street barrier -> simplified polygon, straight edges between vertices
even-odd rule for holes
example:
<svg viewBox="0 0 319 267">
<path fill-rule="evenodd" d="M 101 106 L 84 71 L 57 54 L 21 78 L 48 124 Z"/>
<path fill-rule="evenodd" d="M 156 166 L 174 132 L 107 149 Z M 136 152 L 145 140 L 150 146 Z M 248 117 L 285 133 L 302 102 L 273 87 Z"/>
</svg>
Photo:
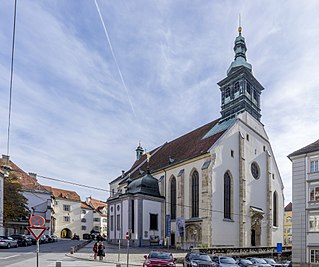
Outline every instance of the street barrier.
<svg viewBox="0 0 319 267">
<path fill-rule="evenodd" d="M 75 246 L 70 248 L 70 254 L 74 254 L 76 252 L 80 249 L 84 247 L 91 242 L 92 242 L 92 240 L 89 240 L 85 241 Z"/>
</svg>

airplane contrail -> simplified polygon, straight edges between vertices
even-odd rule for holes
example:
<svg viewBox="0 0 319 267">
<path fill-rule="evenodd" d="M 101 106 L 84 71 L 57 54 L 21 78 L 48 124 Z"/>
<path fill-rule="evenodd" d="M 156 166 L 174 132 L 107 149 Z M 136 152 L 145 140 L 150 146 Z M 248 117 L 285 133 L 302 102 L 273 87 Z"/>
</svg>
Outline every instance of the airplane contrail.
<svg viewBox="0 0 319 267">
<path fill-rule="evenodd" d="M 127 96 L 129 102 L 133 113 L 136 119 L 137 119 L 137 117 L 131 100 L 128 89 L 125 83 L 121 70 L 119 66 L 115 55 L 113 49 L 109 35 L 106 27 L 102 16 L 100 10 L 97 0 L 95 0 L 95 4 L 103 27 L 112 55 L 112 56 L 117 67 L 118 72 L 120 76 L 121 81 L 126 92 Z"/>
</svg>

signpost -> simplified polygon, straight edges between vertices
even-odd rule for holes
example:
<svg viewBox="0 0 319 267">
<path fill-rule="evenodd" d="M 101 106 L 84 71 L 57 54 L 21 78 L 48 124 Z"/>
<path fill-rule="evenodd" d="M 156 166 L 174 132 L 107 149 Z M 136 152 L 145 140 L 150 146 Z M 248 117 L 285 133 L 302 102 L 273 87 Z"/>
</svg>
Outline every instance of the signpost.
<svg viewBox="0 0 319 267">
<path fill-rule="evenodd" d="M 127 247 L 127 267 L 129 266 L 129 249 L 130 237 L 130 233 L 129 229 L 126 233 Z"/>
<path fill-rule="evenodd" d="M 44 233 L 47 228 L 42 226 L 46 225 L 45 224 L 45 220 L 42 216 L 36 215 L 32 215 L 29 220 L 29 222 L 30 226 L 28 227 L 27 228 L 29 232 L 33 235 L 37 242 L 37 252 L 36 250 L 37 256 L 37 267 L 39 266 L 39 239 Z"/>
</svg>

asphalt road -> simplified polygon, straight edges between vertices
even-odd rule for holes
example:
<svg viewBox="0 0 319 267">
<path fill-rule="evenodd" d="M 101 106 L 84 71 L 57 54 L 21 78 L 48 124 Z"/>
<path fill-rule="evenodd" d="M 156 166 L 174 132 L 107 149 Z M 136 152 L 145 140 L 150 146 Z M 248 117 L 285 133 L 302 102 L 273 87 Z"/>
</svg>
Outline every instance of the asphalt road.
<svg viewBox="0 0 319 267">
<path fill-rule="evenodd" d="M 66 240 L 62 239 L 57 242 L 44 244 L 40 244 L 39 263 L 39 267 L 52 266 L 56 266 L 56 261 L 65 261 L 70 263 L 74 263 L 74 265 L 69 265 L 65 264 L 61 266 L 86 266 L 77 264 L 75 260 L 65 256 L 65 253 L 69 252 L 71 247 L 83 242 L 85 241 L 71 240 Z M 29 267 L 36 266 L 36 252 L 37 246 L 33 245 L 31 246 L 6 249 L 0 249 L 0 267 Z"/>
</svg>

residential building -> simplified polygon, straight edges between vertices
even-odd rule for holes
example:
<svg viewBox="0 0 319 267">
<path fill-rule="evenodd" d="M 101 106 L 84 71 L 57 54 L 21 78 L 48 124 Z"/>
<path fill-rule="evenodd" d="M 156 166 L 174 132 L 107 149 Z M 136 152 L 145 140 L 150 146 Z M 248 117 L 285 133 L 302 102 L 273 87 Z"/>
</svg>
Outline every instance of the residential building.
<svg viewBox="0 0 319 267">
<path fill-rule="evenodd" d="M 54 232 L 58 237 L 63 238 L 70 238 L 77 234 L 79 235 L 82 232 L 81 227 L 81 203 L 80 196 L 76 192 L 68 190 L 60 189 L 48 186 L 43 187 L 52 194 L 52 203 L 54 211 L 53 218 L 54 222 L 54 226 L 55 231 Z"/>
<path fill-rule="evenodd" d="M 292 202 L 291 202 L 285 207 L 284 212 L 284 245 L 287 246 L 291 246 L 292 244 Z"/>
<path fill-rule="evenodd" d="M 129 169 L 110 183 L 109 214 L 109 241 L 115 243 L 125 238 L 127 231 L 131 233 L 132 244 L 141 245 L 152 242 L 155 235 L 161 241 L 168 235 L 166 242 L 170 245 L 183 248 L 198 246 L 221 246 L 238 247 L 261 246 L 275 246 L 283 241 L 284 199 L 282 181 L 268 136 L 261 121 L 261 111 L 260 98 L 263 87 L 252 74 L 252 65 L 246 61 L 246 43 L 239 27 L 239 34 L 235 40 L 235 58 L 227 71 L 227 76 L 218 83 L 221 94 L 221 117 L 214 120 L 182 136 L 161 145 L 145 154 L 140 144 L 136 150 L 136 160 Z M 157 179 L 159 194 L 153 182 L 153 179 Z M 124 220 L 123 216 L 129 219 Z"/>
<path fill-rule="evenodd" d="M 318 140 L 292 153 L 288 156 L 292 163 L 292 200 L 293 204 L 292 231 L 293 236 L 292 241 L 292 258 L 293 266 L 305 266 L 314 265 L 318 266 L 319 262 L 319 140 Z"/>
<path fill-rule="evenodd" d="M 83 200 L 81 203 L 81 235 L 79 236 L 83 237 L 85 235 L 90 235 L 93 229 L 94 229 L 93 222 L 94 213 L 94 209 L 85 202 Z"/>
<path fill-rule="evenodd" d="M 105 237 L 107 236 L 107 211 L 108 211 L 107 207 L 107 203 L 100 200 L 95 199 L 91 197 L 87 197 L 86 200 L 86 204 L 93 208 L 93 226 L 92 231 L 101 235 Z"/>
<path fill-rule="evenodd" d="M 9 157 L 5 155 L 2 155 L 1 164 L 7 164 L 11 167 L 10 173 L 18 178 L 19 183 L 21 184 L 23 196 L 27 199 L 27 207 L 32 215 L 41 215 L 45 220 L 45 225 L 43 226 L 47 228 L 44 234 L 50 234 L 54 232 L 52 221 L 51 193 L 46 190 L 41 184 L 39 184 L 34 174 L 28 174 L 16 165 L 13 161 L 9 160 Z M 6 232 L 6 234 L 21 233 L 27 232 L 26 228 L 29 224 L 28 220 L 27 219 L 16 222 L 10 223 L 9 227 Z"/>
</svg>

